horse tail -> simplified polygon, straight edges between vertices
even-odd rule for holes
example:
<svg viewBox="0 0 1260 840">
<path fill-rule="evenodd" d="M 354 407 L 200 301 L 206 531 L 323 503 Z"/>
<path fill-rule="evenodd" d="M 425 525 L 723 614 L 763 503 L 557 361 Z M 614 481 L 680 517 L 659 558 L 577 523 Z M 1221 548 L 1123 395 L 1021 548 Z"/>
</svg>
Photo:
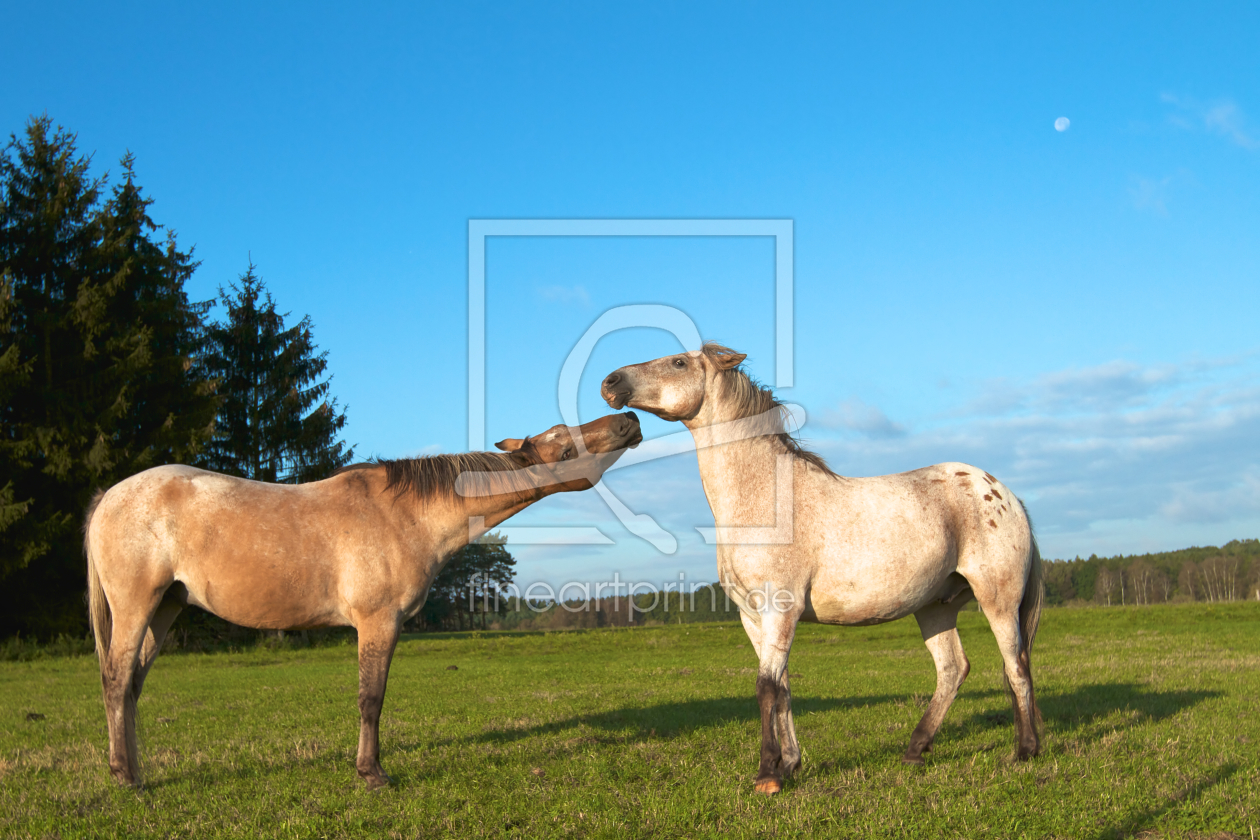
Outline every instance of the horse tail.
<svg viewBox="0 0 1260 840">
<path fill-rule="evenodd" d="M 1019 661 L 1030 684 L 1030 691 L 1032 684 L 1031 661 L 1032 648 L 1038 628 L 1044 600 L 1044 582 L 1041 556 L 1035 535 L 1032 530 L 1032 524 L 1025 507 L 1025 516 L 1028 521 L 1030 542 L 1028 556 L 1028 569 L 1023 596 L 1019 611 L 1020 638 Z M 1033 696 L 1034 724 L 1039 731 L 1042 723 L 1041 712 L 1036 703 L 1034 691 Z"/>
<path fill-rule="evenodd" d="M 112 626 L 111 612 L 103 590 L 90 543 L 90 531 L 94 514 L 106 491 L 98 489 L 93 496 L 88 507 L 84 523 L 84 547 L 87 563 L 87 577 L 89 616 L 99 662 L 103 671 L 110 646 Z"/>
</svg>

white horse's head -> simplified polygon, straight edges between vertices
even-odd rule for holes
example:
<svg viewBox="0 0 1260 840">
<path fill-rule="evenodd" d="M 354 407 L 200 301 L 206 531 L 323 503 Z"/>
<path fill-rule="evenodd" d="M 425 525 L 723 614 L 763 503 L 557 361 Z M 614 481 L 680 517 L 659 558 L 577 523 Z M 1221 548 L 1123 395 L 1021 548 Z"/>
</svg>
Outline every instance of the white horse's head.
<svg viewBox="0 0 1260 840">
<path fill-rule="evenodd" d="M 710 342 L 700 351 L 686 352 L 620 368 L 606 377 L 601 385 L 601 395 L 609 405 L 616 409 L 628 406 L 650 412 L 667 421 L 688 421 L 697 418 L 705 406 L 706 396 L 718 375 L 739 365 L 747 356 Z"/>
</svg>

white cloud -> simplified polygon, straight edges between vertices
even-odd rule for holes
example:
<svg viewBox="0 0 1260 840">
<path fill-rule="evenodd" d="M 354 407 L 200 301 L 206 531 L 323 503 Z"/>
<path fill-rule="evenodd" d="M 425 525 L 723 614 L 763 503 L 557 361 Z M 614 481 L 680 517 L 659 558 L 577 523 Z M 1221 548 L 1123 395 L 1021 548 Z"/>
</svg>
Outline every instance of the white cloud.
<svg viewBox="0 0 1260 840">
<path fill-rule="evenodd" d="M 1245 474 L 1232 486 L 1216 490 L 1207 489 L 1191 484 L 1175 486 L 1173 497 L 1161 507 L 1160 514 L 1173 521 L 1181 523 L 1211 523 L 1224 522 L 1243 516 L 1260 514 L 1260 472 L 1253 471 Z"/>
<path fill-rule="evenodd" d="M 1024 384 L 1005 379 L 990 380 L 981 386 L 980 393 L 961 408 L 958 415 L 1002 415 L 1021 410 L 1031 410 L 1044 413 L 1067 413 L 1104 410 L 1139 404 L 1155 392 L 1173 387 L 1183 379 L 1183 372 L 1175 366 L 1158 366 L 1145 368 L 1130 362 L 1116 360 L 1085 368 L 1073 368 L 1044 374 Z"/>
<path fill-rule="evenodd" d="M 1169 176 L 1159 179 L 1154 179 L 1141 176 L 1132 176 L 1129 191 L 1135 208 L 1139 210 L 1148 210 L 1160 216 L 1168 216 L 1167 203 L 1168 189 L 1174 180 L 1174 176 Z"/>
<path fill-rule="evenodd" d="M 1208 107 L 1202 117 L 1207 128 L 1232 140 L 1237 144 L 1248 149 L 1255 149 L 1260 145 L 1246 130 L 1244 126 L 1245 121 L 1241 112 L 1233 102 L 1226 101 Z"/>
<path fill-rule="evenodd" d="M 859 433 L 865 437 L 880 439 L 900 437 L 906 434 L 906 427 L 893 421 L 881 410 L 857 398 L 851 398 L 843 401 L 835 408 L 824 411 L 818 419 L 816 423 L 824 428 L 835 429 L 843 429 Z"/>
<path fill-rule="evenodd" d="M 1192 98 L 1164 92 L 1160 99 L 1177 109 L 1168 115 L 1169 122 L 1177 127 L 1189 130 L 1200 128 L 1224 137 L 1245 149 L 1254 150 L 1260 148 L 1260 142 L 1251 133 L 1245 116 L 1239 106 L 1228 98 L 1209 103 L 1202 103 Z"/>
<path fill-rule="evenodd" d="M 838 471 L 856 475 L 896 472 L 948 460 L 968 461 L 994 473 L 1030 502 L 1048 556 L 1141 549 L 1190 545 L 1209 526 L 1260 530 L 1260 375 L 1253 355 L 1223 360 L 1196 360 L 1176 365 L 1142 366 L 1123 361 L 1048 373 L 1023 383 L 1005 380 L 981 384 L 978 394 L 959 409 L 896 440 L 830 440 L 820 447 Z M 1223 531 L 1220 539 L 1257 534 Z"/>
</svg>

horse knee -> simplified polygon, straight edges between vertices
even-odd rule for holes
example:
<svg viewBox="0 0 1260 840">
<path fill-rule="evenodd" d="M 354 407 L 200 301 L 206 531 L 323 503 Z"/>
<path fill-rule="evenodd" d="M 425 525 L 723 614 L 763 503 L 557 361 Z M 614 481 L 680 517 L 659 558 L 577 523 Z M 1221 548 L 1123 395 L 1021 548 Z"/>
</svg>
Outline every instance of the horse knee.
<svg viewBox="0 0 1260 840">
<path fill-rule="evenodd" d="M 383 694 L 373 692 L 369 693 L 360 693 L 359 702 L 359 708 L 361 715 L 364 719 L 373 720 L 379 718 L 383 707 Z"/>
</svg>

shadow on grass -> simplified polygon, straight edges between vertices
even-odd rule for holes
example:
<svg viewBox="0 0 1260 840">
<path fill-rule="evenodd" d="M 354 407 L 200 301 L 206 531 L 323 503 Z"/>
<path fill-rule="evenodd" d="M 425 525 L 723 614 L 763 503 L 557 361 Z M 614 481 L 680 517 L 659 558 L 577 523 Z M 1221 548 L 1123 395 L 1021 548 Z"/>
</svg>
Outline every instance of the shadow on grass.
<svg viewBox="0 0 1260 840">
<path fill-rule="evenodd" d="M 542 735 L 556 734 L 580 727 L 608 732 L 608 736 L 595 736 L 582 739 L 589 742 L 622 743 L 642 741 L 654 738 L 670 739 L 697 730 L 716 727 L 732 722 L 755 722 L 760 720 L 756 697 L 750 693 L 745 695 L 674 702 L 642 707 L 628 707 L 581 715 L 528 727 L 492 730 L 470 739 L 480 743 L 506 743 Z M 798 717 L 806 713 L 849 709 L 906 701 L 910 695 L 895 694 L 839 698 L 793 697 L 793 714 Z"/>
<path fill-rule="evenodd" d="M 470 738 L 456 738 L 451 741 L 503 744 L 544 735 L 556 735 L 580 728 L 596 732 L 574 737 L 581 743 L 633 743 L 656 739 L 667 739 L 732 722 L 749 723 L 760 719 L 755 697 L 742 695 L 682 701 L 639 707 L 627 707 L 579 715 L 526 727 L 494 729 Z M 1084 685 L 1069 693 L 1044 696 L 1038 700 L 1048 729 L 1061 734 L 1071 733 L 1092 740 L 1116 729 L 1114 721 L 1108 719 L 1105 731 L 1091 732 L 1091 727 L 1121 710 L 1133 710 L 1141 715 L 1133 723 L 1159 721 L 1223 693 L 1206 690 L 1153 691 L 1132 683 Z M 797 716 L 812 712 L 839 711 L 911 701 L 912 694 L 887 694 L 832 698 L 798 697 L 793 699 L 793 712 Z M 980 697 L 1002 700 L 1003 709 L 976 713 L 964 719 L 946 723 L 945 730 L 996 729 L 1013 726 L 1013 718 L 1002 691 L 991 689 L 967 693 L 973 699 Z"/>
<path fill-rule="evenodd" d="M 1135 683 L 1100 683 L 1080 686 L 1070 693 L 1051 694 L 1038 697 L 1038 703 L 1047 727 L 1058 733 L 1068 733 L 1087 728 L 1118 711 L 1129 710 L 1140 713 L 1140 722 L 1159 721 L 1200 703 L 1224 695 L 1221 691 L 1197 690 L 1153 691 Z M 1012 711 L 1008 707 L 999 712 L 979 712 L 957 724 L 966 728 L 992 728 L 1013 725 Z M 996 694 L 1000 692 L 991 691 L 985 693 Z"/>
<path fill-rule="evenodd" d="M 444 739 L 421 738 L 411 743 L 387 745 L 386 752 L 406 753 L 459 743 L 506 744 L 534 737 L 560 734 L 584 727 L 586 733 L 573 732 L 565 746 L 596 744 L 622 745 L 672 739 L 697 730 L 719 727 L 728 723 L 749 723 L 759 721 L 757 702 L 752 693 L 735 696 L 681 701 L 641 707 L 627 707 L 580 715 L 527 727 L 493 729 L 476 736 Z M 1089 728 L 1120 710 L 1130 709 L 1142 715 L 1135 723 L 1161 720 L 1209 699 L 1222 696 L 1223 692 L 1202 690 L 1152 691 L 1133 683 L 1083 685 L 1069 693 L 1043 696 L 1038 700 L 1048 729 L 1061 734 L 1074 733 L 1091 741 L 1116 729 L 1112 720 L 1095 734 Z M 282 767 L 203 768 L 169 774 L 151 783 L 151 790 L 181 783 L 195 777 L 220 778 L 264 776 L 327 763 L 327 757 L 296 759 Z M 840 711 L 912 701 L 913 694 L 888 694 L 830 698 L 794 697 L 793 712 L 798 716 L 813 712 Z M 1220 769 L 1214 778 L 1197 784 L 1161 806 L 1142 811 L 1098 837 L 1127 836 L 1181 802 L 1195 799 L 1201 792 L 1231 775 L 1238 769 L 1232 765 Z M 947 730 L 1011 728 L 1013 720 L 1003 692 L 993 688 L 967 692 L 969 697 L 1001 700 L 1001 711 L 979 712 L 953 724 L 947 719 L 942 736 L 949 737 Z M 405 773 L 393 777 L 402 788 L 432 774 Z M 353 777 L 353 754 L 346 757 L 347 777 Z"/>
</svg>

